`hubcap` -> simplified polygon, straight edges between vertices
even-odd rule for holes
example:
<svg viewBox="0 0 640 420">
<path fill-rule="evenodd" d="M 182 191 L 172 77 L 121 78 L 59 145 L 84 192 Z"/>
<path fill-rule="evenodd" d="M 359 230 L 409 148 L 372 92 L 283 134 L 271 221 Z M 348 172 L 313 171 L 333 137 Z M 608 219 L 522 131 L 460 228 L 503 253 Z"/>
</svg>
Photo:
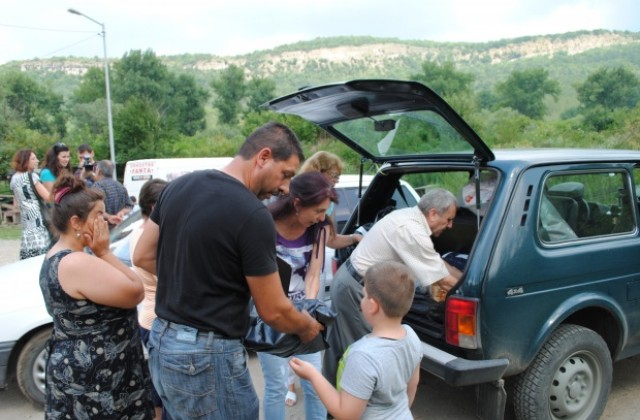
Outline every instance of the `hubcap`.
<svg viewBox="0 0 640 420">
<path fill-rule="evenodd" d="M 601 383 L 602 376 L 601 367 L 592 353 L 582 352 L 571 355 L 561 364 L 555 375 L 551 384 L 549 400 L 551 413 L 554 418 L 565 419 L 576 419 L 583 418 L 583 414 L 592 410 L 601 391 Z"/>
<path fill-rule="evenodd" d="M 45 390 L 45 381 L 46 359 L 46 351 L 42 350 L 38 355 L 34 362 L 32 370 L 32 374 L 34 382 L 40 391 L 44 394 Z"/>
</svg>

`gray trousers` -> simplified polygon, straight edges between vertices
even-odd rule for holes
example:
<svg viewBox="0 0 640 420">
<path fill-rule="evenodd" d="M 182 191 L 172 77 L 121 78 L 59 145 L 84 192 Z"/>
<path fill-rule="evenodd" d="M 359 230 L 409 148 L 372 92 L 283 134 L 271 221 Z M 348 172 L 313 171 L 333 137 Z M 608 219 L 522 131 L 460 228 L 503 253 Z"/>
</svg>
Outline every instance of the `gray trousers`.
<svg viewBox="0 0 640 420">
<path fill-rule="evenodd" d="M 323 374 L 335 387 L 336 383 L 336 375 L 340 359 L 349 345 L 371 332 L 371 328 L 363 317 L 360 307 L 360 303 L 363 295 L 363 286 L 354 279 L 343 264 L 337 272 L 331 284 L 332 309 L 336 312 L 337 316 L 328 335 L 329 348 L 325 352 L 323 362 Z"/>
</svg>

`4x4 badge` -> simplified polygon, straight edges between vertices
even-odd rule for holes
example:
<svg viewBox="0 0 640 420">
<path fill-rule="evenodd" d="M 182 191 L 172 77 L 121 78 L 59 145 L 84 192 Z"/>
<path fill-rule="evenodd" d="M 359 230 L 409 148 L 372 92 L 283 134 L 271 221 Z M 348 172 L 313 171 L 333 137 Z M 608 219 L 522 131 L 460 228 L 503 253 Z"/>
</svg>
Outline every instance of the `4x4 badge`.
<svg viewBox="0 0 640 420">
<path fill-rule="evenodd" d="M 506 294 L 508 296 L 512 296 L 524 294 L 524 287 L 522 286 L 518 287 L 512 288 L 507 289 Z"/>
</svg>

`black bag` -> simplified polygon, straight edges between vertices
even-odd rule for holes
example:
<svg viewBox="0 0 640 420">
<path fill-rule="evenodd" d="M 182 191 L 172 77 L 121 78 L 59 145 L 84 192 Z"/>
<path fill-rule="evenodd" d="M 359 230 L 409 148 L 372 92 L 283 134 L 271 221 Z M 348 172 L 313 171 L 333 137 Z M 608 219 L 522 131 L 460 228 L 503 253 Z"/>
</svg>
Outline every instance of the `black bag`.
<svg viewBox="0 0 640 420">
<path fill-rule="evenodd" d="M 52 216 L 50 207 L 44 202 L 38 193 L 34 184 L 31 171 L 28 174 L 31 187 L 35 196 L 37 199 L 39 204 L 41 216 L 42 221 L 48 232 L 51 246 L 58 240 L 58 236 L 53 233 L 52 222 Z"/>
<path fill-rule="evenodd" d="M 303 343 L 297 335 L 293 334 L 282 333 L 267 325 L 257 314 L 254 307 L 250 315 L 250 324 L 249 329 L 245 337 L 244 344 L 247 349 L 258 352 L 263 352 L 282 357 L 287 357 L 297 354 L 311 354 L 328 348 L 329 346 L 326 339 L 328 330 L 333 324 L 336 314 L 322 302 L 316 299 L 307 299 L 302 301 L 292 302 L 297 309 L 301 311 L 305 310 L 320 323 L 324 325 L 325 329 L 315 338 L 311 341 L 307 343 Z"/>
</svg>

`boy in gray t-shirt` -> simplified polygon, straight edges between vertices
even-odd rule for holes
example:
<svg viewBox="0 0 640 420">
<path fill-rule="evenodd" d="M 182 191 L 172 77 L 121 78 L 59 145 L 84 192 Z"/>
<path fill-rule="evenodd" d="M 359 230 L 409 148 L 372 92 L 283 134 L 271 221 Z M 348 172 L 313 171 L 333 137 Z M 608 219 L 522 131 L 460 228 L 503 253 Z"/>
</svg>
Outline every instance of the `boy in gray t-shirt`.
<svg viewBox="0 0 640 420">
<path fill-rule="evenodd" d="M 340 362 L 337 381 L 338 389 L 334 388 L 319 371 L 310 364 L 295 358 L 289 364 L 296 374 L 312 383 L 318 395 L 330 414 L 337 418 L 389 419 L 413 419 L 410 409 L 414 399 L 419 379 L 420 363 L 422 356 L 419 338 L 410 327 L 401 323 L 412 303 L 415 290 L 415 281 L 409 269 L 402 264 L 394 262 L 384 262 L 373 265 L 364 276 L 364 294 L 360 305 L 365 319 L 372 327 L 372 332 L 351 345 L 344 354 Z"/>
</svg>

